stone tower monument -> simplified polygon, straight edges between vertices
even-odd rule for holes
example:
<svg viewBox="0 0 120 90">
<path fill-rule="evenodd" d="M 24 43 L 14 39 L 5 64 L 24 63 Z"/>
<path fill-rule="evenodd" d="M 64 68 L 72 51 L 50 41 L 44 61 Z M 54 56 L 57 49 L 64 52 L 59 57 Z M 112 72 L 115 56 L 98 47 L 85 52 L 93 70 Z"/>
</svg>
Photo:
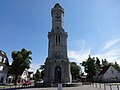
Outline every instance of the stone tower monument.
<svg viewBox="0 0 120 90">
<path fill-rule="evenodd" d="M 55 3 L 54 9 L 53 7 L 51 11 L 52 21 L 52 28 L 51 32 L 48 32 L 48 37 L 49 41 L 48 48 L 48 57 L 46 59 L 45 64 L 44 83 L 62 83 L 71 82 L 71 78 L 70 65 L 67 54 L 67 36 L 68 38 L 67 32 L 64 31 L 64 9 L 57 3 L 56 5 Z"/>
</svg>

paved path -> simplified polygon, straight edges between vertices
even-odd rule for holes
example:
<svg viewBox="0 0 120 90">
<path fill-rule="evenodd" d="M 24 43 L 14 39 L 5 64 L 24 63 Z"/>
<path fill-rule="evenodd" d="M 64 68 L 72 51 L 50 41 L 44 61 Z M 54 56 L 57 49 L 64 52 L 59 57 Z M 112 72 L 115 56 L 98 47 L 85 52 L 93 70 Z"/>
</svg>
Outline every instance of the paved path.
<svg viewBox="0 0 120 90">
<path fill-rule="evenodd" d="M 63 87 L 63 90 L 105 90 L 103 89 L 98 88 L 87 86 L 89 85 L 85 85 L 85 86 L 72 87 Z M 18 89 L 21 90 L 57 90 L 57 87 L 50 87 L 48 88 L 32 88 L 22 89 Z"/>
</svg>

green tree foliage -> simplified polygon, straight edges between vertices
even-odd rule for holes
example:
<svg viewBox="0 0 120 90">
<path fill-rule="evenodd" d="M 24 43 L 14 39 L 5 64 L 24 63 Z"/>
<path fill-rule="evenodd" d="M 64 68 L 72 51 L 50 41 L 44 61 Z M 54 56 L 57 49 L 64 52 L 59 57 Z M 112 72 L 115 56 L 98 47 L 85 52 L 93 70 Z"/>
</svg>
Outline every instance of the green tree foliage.
<svg viewBox="0 0 120 90">
<path fill-rule="evenodd" d="M 103 60 L 102 58 L 102 67 L 107 66 L 109 64 L 107 60 L 105 59 Z"/>
<path fill-rule="evenodd" d="M 98 75 L 103 68 L 107 66 L 112 66 L 119 72 L 120 72 L 120 68 L 119 64 L 116 63 L 118 62 L 113 63 L 109 63 L 106 59 L 102 59 L 102 60 L 101 64 L 100 61 L 98 57 L 97 56 L 95 60 L 94 56 L 93 58 L 91 58 L 90 54 L 87 60 L 82 62 L 81 64 L 84 68 L 84 70 L 87 74 L 87 75 L 88 78 L 92 78 L 94 75 Z"/>
<path fill-rule="evenodd" d="M 43 79 L 44 75 L 44 73 L 45 65 L 40 65 L 40 68 L 38 69 L 37 70 L 33 77 L 35 81 L 37 81 L 41 79 Z"/>
<path fill-rule="evenodd" d="M 40 69 L 43 70 L 45 69 L 45 65 L 40 65 Z"/>
<path fill-rule="evenodd" d="M 80 66 L 75 63 L 76 62 L 71 62 L 70 64 L 71 70 L 71 74 L 73 79 L 75 79 L 79 77 L 80 76 L 80 72 L 81 70 Z"/>
<path fill-rule="evenodd" d="M 35 82 L 36 81 L 37 81 L 41 78 L 41 74 L 38 68 L 36 72 L 34 75 Z"/>
<path fill-rule="evenodd" d="M 115 63 L 111 62 L 113 63 L 108 63 L 107 61 L 107 64 L 102 67 L 108 66 L 112 66 L 119 72 L 120 72 L 120 68 L 119 64 L 115 61 Z"/>
<path fill-rule="evenodd" d="M 30 67 L 30 65 L 31 61 L 29 60 L 33 60 L 32 59 L 30 55 L 31 54 L 33 53 L 31 51 L 27 51 L 27 50 L 23 48 L 21 51 L 13 51 L 12 54 L 13 61 L 9 72 L 12 76 L 13 74 L 15 78 L 14 83 L 16 86 L 17 82 L 18 76 L 22 75 L 22 74 L 25 69 L 29 69 Z"/>
<path fill-rule="evenodd" d="M 120 72 L 120 68 L 119 64 L 115 61 L 115 64 L 112 66 L 119 72 Z"/>
<path fill-rule="evenodd" d="M 87 60 L 82 62 L 82 66 L 83 66 L 86 73 L 87 73 L 87 77 L 90 78 L 92 78 L 96 73 L 96 65 L 94 57 L 92 59 L 90 56 L 90 54 Z"/>
<path fill-rule="evenodd" d="M 98 74 L 101 69 L 101 66 L 100 61 L 98 57 L 96 57 L 96 64 L 95 62 L 96 66 L 96 74 Z"/>
<path fill-rule="evenodd" d="M 45 65 L 41 65 L 40 67 L 41 73 L 41 79 L 43 79 L 44 75 Z"/>
<path fill-rule="evenodd" d="M 96 65 L 99 67 L 101 67 L 100 61 L 98 57 L 96 57 Z"/>
</svg>

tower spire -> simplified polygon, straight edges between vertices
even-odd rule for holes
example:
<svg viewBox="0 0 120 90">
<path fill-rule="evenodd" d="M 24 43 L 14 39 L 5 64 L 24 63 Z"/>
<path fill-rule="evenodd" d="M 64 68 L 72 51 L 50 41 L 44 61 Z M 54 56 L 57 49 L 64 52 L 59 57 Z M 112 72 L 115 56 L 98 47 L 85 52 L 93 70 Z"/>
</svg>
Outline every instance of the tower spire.
<svg viewBox="0 0 120 90">
<path fill-rule="evenodd" d="M 62 32 L 64 31 L 64 9 L 58 4 L 60 3 L 56 3 L 54 7 L 53 7 L 51 11 L 52 21 L 52 31 L 55 32 L 59 32 L 57 31 Z"/>
<path fill-rule="evenodd" d="M 59 8 L 63 9 L 60 5 L 59 3 L 56 3 L 54 7 L 55 8 Z"/>
</svg>

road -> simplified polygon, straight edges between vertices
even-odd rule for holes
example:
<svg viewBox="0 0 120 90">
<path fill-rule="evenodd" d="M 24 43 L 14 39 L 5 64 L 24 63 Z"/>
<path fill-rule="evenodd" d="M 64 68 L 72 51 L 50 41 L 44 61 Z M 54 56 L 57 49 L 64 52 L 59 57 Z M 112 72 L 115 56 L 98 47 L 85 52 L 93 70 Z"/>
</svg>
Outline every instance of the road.
<svg viewBox="0 0 120 90">
<path fill-rule="evenodd" d="M 84 86 L 72 87 L 63 87 L 62 90 L 104 90 L 102 89 L 93 87 L 86 85 Z M 57 90 L 57 87 L 50 87 L 48 88 L 32 88 L 22 89 L 18 89 L 21 90 Z"/>
</svg>

